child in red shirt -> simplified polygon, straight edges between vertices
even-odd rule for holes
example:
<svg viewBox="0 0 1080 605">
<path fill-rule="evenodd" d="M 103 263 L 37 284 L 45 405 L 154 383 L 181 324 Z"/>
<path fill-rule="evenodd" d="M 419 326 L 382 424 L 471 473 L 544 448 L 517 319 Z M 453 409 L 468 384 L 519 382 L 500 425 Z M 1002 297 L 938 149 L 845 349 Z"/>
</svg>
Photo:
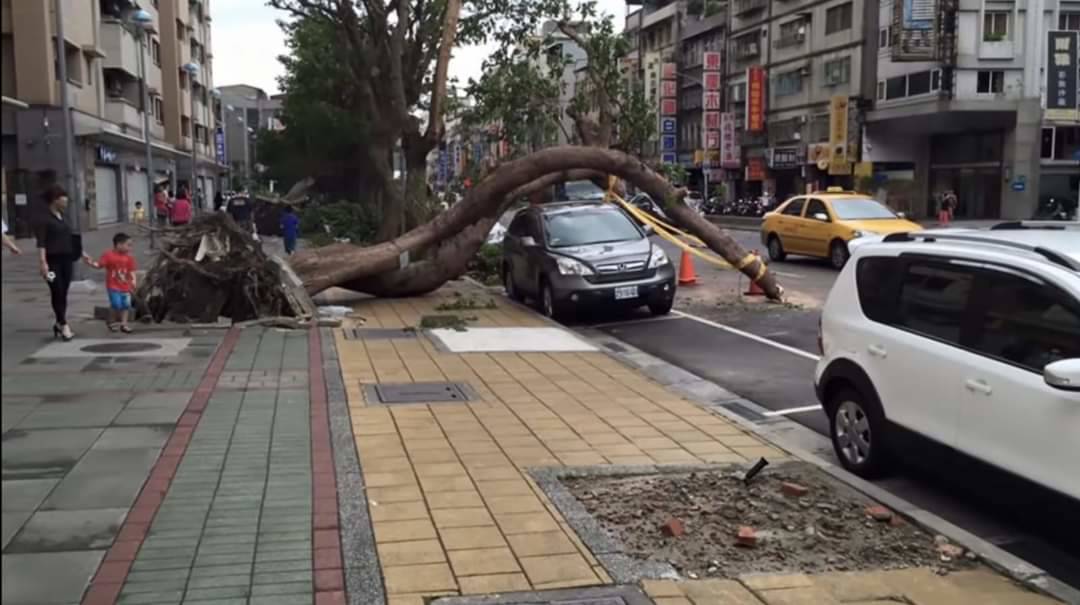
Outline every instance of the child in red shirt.
<svg viewBox="0 0 1080 605">
<path fill-rule="evenodd" d="M 119 321 L 119 329 L 126 334 L 132 331 L 128 324 L 128 318 L 131 307 L 131 297 L 135 290 L 136 284 L 136 262 L 131 253 L 132 242 L 131 237 L 124 233 L 117 233 L 113 239 L 113 249 L 106 252 L 93 266 L 106 270 L 106 285 L 111 311 L 111 317 L 108 325 L 110 330 L 115 331 Z"/>
</svg>

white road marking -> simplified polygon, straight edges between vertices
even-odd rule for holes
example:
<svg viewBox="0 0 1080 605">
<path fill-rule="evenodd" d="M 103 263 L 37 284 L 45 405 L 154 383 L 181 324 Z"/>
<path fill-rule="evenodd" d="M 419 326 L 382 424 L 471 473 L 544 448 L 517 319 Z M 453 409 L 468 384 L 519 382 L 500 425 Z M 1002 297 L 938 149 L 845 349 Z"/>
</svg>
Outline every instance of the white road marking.
<svg viewBox="0 0 1080 605">
<path fill-rule="evenodd" d="M 672 311 L 672 315 L 686 318 L 719 329 L 741 336 L 816 362 L 820 359 L 820 356 L 804 351 L 800 349 L 753 334 L 739 329 L 680 311 Z"/>
<path fill-rule="evenodd" d="M 673 315 L 669 315 L 647 318 L 630 319 L 612 322 L 608 322 L 596 324 L 589 324 L 583 327 L 596 328 L 600 328 L 615 327 L 623 325 L 639 324 L 652 322 L 665 321 L 676 319 L 681 319 Z"/>
<path fill-rule="evenodd" d="M 785 409 L 766 412 L 762 413 L 765 416 L 771 417 L 820 410 L 822 405 L 818 404 L 819 405 L 811 405 Z"/>
<path fill-rule="evenodd" d="M 802 279 L 806 276 L 800 274 L 784 272 L 774 270 L 773 273 L 780 276 L 795 279 Z"/>
</svg>

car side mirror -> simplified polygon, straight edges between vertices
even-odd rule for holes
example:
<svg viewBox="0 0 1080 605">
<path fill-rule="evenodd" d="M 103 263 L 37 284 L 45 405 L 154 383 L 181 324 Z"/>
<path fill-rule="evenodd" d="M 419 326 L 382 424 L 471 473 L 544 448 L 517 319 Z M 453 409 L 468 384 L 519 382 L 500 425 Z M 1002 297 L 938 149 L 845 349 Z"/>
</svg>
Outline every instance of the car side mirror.
<svg viewBox="0 0 1080 605">
<path fill-rule="evenodd" d="M 646 236 L 651 236 L 655 234 L 656 232 L 654 227 L 650 224 L 646 224 L 643 226 L 643 230 Z"/>
<path fill-rule="evenodd" d="M 535 239 L 531 236 L 525 236 L 520 239 L 522 247 L 535 247 L 538 245 Z"/>
<path fill-rule="evenodd" d="M 1074 358 L 1057 361 L 1045 366 L 1043 372 L 1044 380 L 1046 384 L 1052 387 L 1063 390 L 1080 392 L 1080 358 Z"/>
<path fill-rule="evenodd" d="M 827 214 L 823 213 L 814 213 L 813 218 L 819 221 L 824 222 L 829 222 L 829 218 Z"/>
</svg>

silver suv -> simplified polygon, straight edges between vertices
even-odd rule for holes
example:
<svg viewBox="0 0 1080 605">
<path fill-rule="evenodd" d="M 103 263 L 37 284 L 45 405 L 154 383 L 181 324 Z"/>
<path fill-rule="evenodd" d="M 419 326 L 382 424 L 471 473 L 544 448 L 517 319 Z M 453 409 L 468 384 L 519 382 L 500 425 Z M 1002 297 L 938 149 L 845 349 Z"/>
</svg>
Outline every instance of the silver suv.
<svg viewBox="0 0 1080 605">
<path fill-rule="evenodd" d="M 664 251 L 649 241 L 648 234 L 617 207 L 603 203 L 565 202 L 525 208 L 513 218 L 503 243 L 504 257 L 502 269 L 503 280 L 508 296 L 519 301 L 532 296 L 546 316 L 557 318 L 583 306 L 648 307 L 653 314 L 661 315 L 671 311 L 676 289 L 675 271 Z"/>
</svg>

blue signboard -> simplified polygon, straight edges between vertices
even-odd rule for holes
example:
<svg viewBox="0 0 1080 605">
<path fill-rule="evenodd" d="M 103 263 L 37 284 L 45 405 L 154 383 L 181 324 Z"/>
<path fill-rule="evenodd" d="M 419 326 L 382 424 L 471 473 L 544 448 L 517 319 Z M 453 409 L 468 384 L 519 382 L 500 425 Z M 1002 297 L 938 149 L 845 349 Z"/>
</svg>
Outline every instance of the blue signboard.
<svg viewBox="0 0 1080 605">
<path fill-rule="evenodd" d="M 677 164 L 677 153 L 661 153 L 661 159 L 662 163 L 666 165 L 672 165 Z"/>
<path fill-rule="evenodd" d="M 1014 180 L 1011 185 L 1012 190 L 1017 192 L 1021 192 L 1025 191 L 1026 187 L 1026 176 L 1017 176 Z"/>
<path fill-rule="evenodd" d="M 225 141 L 224 134 L 221 128 L 217 128 L 215 134 L 215 150 L 217 163 L 223 165 L 226 163 L 225 148 Z"/>
<path fill-rule="evenodd" d="M 677 122 L 675 117 L 661 117 L 661 133 L 666 135 L 669 134 L 674 135 L 677 131 Z"/>
<path fill-rule="evenodd" d="M 449 153 L 444 149 L 439 151 L 438 164 L 438 183 L 441 185 L 445 185 L 449 178 Z"/>
<path fill-rule="evenodd" d="M 676 135 L 668 135 L 666 134 L 661 137 L 661 150 L 665 152 L 671 152 L 677 149 Z"/>
</svg>

